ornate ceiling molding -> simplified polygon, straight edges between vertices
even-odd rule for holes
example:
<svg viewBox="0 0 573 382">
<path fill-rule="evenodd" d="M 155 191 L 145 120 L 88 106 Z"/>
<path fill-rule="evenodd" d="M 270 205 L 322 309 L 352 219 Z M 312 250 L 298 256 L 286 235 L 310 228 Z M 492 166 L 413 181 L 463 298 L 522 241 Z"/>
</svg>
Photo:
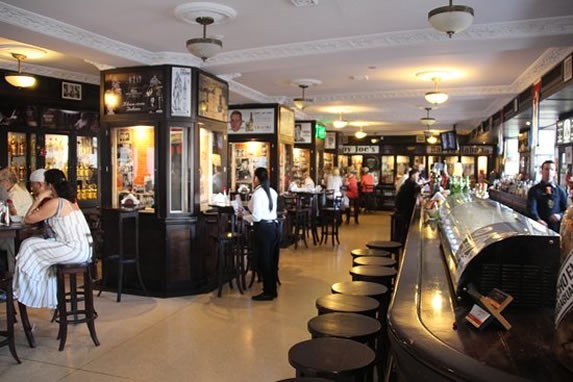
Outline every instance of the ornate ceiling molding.
<svg viewBox="0 0 573 382">
<path fill-rule="evenodd" d="M 55 78 L 72 81 L 100 85 L 100 75 L 92 75 L 65 70 L 58 69 L 41 65 L 37 65 L 32 63 L 26 62 L 24 69 L 25 73 Z M 14 60 L 7 60 L 3 58 L 0 61 L 0 68 L 2 69 L 16 71 L 17 69 L 17 63 L 14 63 Z"/>
</svg>

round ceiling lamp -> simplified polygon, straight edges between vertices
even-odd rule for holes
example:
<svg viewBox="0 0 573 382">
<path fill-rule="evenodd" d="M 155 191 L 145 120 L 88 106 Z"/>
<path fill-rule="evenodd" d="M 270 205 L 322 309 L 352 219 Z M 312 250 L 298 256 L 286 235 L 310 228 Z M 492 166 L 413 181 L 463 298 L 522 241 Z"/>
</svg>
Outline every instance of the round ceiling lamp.
<svg viewBox="0 0 573 382">
<path fill-rule="evenodd" d="M 436 136 L 432 135 L 426 138 L 426 142 L 429 144 L 436 144 L 438 142 L 438 138 Z"/>
<path fill-rule="evenodd" d="M 222 49 L 223 45 L 221 40 L 213 38 L 206 38 L 206 27 L 214 22 L 213 17 L 197 17 L 196 22 L 203 26 L 203 37 L 198 38 L 194 38 L 187 40 L 186 45 L 189 52 L 193 55 L 202 59 L 203 62 L 219 53 Z"/>
<path fill-rule="evenodd" d="M 17 53 L 12 53 L 12 55 L 18 62 L 18 73 L 7 73 L 4 77 L 7 82 L 11 85 L 15 87 L 22 88 L 29 88 L 35 86 L 37 81 L 35 77 L 30 75 L 24 74 L 22 72 L 21 65 L 21 61 L 27 58 L 25 55 Z"/>
<path fill-rule="evenodd" d="M 426 107 L 425 110 L 427 111 L 427 115 L 424 117 L 420 118 L 420 123 L 428 127 L 436 123 L 436 119 L 432 117 L 429 116 L 429 112 L 433 109 L 429 107 Z"/>
<path fill-rule="evenodd" d="M 349 122 L 348 121 L 343 119 L 342 116 L 342 112 L 340 112 L 339 115 L 339 119 L 332 122 L 333 127 L 337 129 L 341 129 L 347 126 L 348 126 Z"/>
<path fill-rule="evenodd" d="M 440 91 L 432 91 L 425 93 L 424 97 L 426 101 L 434 105 L 438 105 L 444 103 L 448 100 L 449 97 L 447 93 Z"/>
<path fill-rule="evenodd" d="M 298 87 L 302 89 L 302 93 L 301 97 L 293 98 L 293 104 L 297 109 L 302 110 L 310 104 L 311 104 L 315 101 L 311 98 L 305 98 L 305 90 L 311 86 L 318 85 L 322 83 L 320 80 L 312 79 L 297 79 L 290 82 L 297 85 Z"/>
<path fill-rule="evenodd" d="M 450 38 L 456 33 L 458 33 L 470 27 L 473 22 L 474 15 L 474 11 L 472 7 L 461 5 L 453 5 L 453 1 L 450 0 L 448 6 L 439 7 L 432 10 L 428 13 L 428 19 L 433 28 L 439 31 L 447 33 Z"/>
<path fill-rule="evenodd" d="M 362 130 L 362 127 L 360 127 L 360 130 L 355 132 L 354 136 L 358 139 L 362 139 L 366 137 L 367 135 L 367 133 Z"/>
</svg>

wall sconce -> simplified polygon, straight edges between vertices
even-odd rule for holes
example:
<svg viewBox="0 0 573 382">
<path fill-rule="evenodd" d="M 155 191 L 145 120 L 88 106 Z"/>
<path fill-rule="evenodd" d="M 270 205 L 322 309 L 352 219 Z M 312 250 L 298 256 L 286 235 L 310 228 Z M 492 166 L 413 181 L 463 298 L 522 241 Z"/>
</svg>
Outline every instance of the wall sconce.
<svg viewBox="0 0 573 382">
<path fill-rule="evenodd" d="M 106 114 L 111 115 L 115 114 L 115 110 L 118 108 L 121 103 L 121 94 L 119 94 L 110 89 L 109 89 L 104 92 L 104 104 L 106 108 Z"/>
</svg>

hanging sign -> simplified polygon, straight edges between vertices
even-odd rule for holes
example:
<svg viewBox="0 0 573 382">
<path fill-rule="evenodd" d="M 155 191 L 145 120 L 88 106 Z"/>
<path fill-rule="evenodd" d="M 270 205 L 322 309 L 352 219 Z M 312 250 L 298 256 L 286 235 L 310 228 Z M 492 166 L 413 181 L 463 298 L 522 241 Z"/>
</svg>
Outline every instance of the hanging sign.
<svg viewBox="0 0 573 382">
<path fill-rule="evenodd" d="M 343 146 L 343 153 L 346 154 L 378 154 L 379 152 L 379 146 L 375 145 L 362 145 L 358 146 Z"/>
</svg>

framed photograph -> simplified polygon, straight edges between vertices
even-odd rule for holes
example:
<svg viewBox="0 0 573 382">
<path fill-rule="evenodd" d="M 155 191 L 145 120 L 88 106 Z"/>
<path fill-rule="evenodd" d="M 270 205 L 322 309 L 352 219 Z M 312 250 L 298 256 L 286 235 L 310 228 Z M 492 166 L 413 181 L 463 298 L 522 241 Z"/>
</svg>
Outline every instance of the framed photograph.
<svg viewBox="0 0 573 382">
<path fill-rule="evenodd" d="M 171 90 L 171 115 L 174 116 L 191 117 L 191 68 L 177 67 L 172 67 Z"/>
<path fill-rule="evenodd" d="M 299 143 L 308 144 L 312 143 L 312 124 L 309 122 L 303 122 L 299 123 L 295 123 L 295 143 Z"/>
<path fill-rule="evenodd" d="M 223 122 L 227 122 L 228 112 L 228 87 L 226 83 L 213 77 L 208 76 L 204 73 L 200 73 L 198 79 L 198 115 L 204 117 Z"/>
<path fill-rule="evenodd" d="M 77 101 L 82 100 L 82 86 L 81 84 L 62 81 L 62 98 L 64 99 L 77 100 Z"/>
<path fill-rule="evenodd" d="M 334 132 L 327 132 L 326 134 L 325 147 L 323 148 L 332 150 L 336 149 L 336 133 Z"/>
<path fill-rule="evenodd" d="M 229 122 L 227 131 L 229 135 L 236 134 L 273 134 L 275 131 L 275 108 L 267 108 L 265 109 L 237 109 L 229 110 L 229 114 L 228 118 Z"/>
</svg>

